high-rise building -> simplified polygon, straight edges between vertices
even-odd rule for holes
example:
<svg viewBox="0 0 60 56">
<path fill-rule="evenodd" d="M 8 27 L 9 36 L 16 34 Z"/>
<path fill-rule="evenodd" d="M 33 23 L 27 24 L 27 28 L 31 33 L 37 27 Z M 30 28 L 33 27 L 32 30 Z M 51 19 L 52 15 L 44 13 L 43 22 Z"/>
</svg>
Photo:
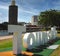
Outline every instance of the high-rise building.
<svg viewBox="0 0 60 56">
<path fill-rule="evenodd" d="M 32 15 L 31 24 L 34 25 L 38 25 L 38 17 L 39 16 L 35 15 L 33 17 Z"/>
<path fill-rule="evenodd" d="M 11 3 L 11 5 L 9 7 L 9 24 L 17 24 L 18 12 L 18 6 L 16 6 L 15 1 L 16 0 L 12 0 Z"/>
</svg>

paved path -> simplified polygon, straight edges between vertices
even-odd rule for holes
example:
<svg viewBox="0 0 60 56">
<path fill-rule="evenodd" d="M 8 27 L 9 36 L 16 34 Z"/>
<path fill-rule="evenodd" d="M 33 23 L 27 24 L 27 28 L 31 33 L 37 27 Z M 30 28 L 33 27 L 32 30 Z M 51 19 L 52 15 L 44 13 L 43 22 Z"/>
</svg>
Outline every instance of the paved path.
<svg viewBox="0 0 60 56">
<path fill-rule="evenodd" d="M 48 47 L 46 48 L 48 49 L 57 49 L 59 45 L 52 45 Z"/>
<path fill-rule="evenodd" d="M 13 37 L 13 35 L 8 35 L 10 36 L 0 36 L 0 40 L 8 39 Z"/>
</svg>

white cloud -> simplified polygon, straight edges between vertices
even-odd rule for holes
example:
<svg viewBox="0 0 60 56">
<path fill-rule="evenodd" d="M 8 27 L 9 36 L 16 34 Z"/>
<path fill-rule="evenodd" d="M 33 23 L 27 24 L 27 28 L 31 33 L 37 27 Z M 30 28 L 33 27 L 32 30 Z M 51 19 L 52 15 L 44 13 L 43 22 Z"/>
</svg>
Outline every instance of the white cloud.
<svg viewBox="0 0 60 56">
<path fill-rule="evenodd" d="M 31 14 L 33 14 L 33 15 L 37 13 L 35 12 L 30 10 L 30 11 L 27 10 L 23 8 L 19 8 L 19 11 Z M 0 5 L 0 9 L 8 10 L 9 7 L 8 6 Z M 34 10 L 34 9 L 33 8 L 33 10 Z"/>
<path fill-rule="evenodd" d="M 8 9 L 8 6 L 0 5 L 0 9 Z"/>
<path fill-rule="evenodd" d="M 0 23 L 4 22 L 8 22 L 8 17 L 0 17 Z"/>
<path fill-rule="evenodd" d="M 38 13 L 37 10 L 31 7 L 26 7 L 20 6 L 18 3 L 19 8 L 18 6 L 19 10 L 19 11 L 31 14 L 33 14 L 33 15 Z M 0 2 L 1 3 L 0 8 L 1 9 L 9 10 L 8 9 L 9 7 L 9 3 Z M 25 1 L 23 0 L 24 1 L 21 0 L 23 4 L 23 1 L 25 4 Z M 20 0 L 16 0 L 18 1 Z"/>
<path fill-rule="evenodd" d="M 34 12 L 22 9 L 19 10 L 19 11 L 31 14 L 35 15 L 37 13 Z"/>
<path fill-rule="evenodd" d="M 29 8 L 23 7 L 19 7 L 19 12 L 23 12 L 28 13 L 34 15 L 38 14 L 38 13 L 37 9 Z"/>
<path fill-rule="evenodd" d="M 2 13 L 0 13 L 0 18 L 2 15 Z"/>
</svg>

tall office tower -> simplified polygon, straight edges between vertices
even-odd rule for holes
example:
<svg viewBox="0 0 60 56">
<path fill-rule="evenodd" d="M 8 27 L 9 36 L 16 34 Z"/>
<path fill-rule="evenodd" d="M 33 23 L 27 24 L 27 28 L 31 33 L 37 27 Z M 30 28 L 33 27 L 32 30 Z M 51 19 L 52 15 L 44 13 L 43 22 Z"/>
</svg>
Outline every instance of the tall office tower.
<svg viewBox="0 0 60 56">
<path fill-rule="evenodd" d="M 11 3 L 11 5 L 9 7 L 9 24 L 17 24 L 18 12 L 18 6 L 15 5 L 15 0 L 12 0 Z"/>
<path fill-rule="evenodd" d="M 31 24 L 34 25 L 38 25 L 38 17 L 39 16 L 35 15 L 33 17 L 32 15 Z"/>
</svg>

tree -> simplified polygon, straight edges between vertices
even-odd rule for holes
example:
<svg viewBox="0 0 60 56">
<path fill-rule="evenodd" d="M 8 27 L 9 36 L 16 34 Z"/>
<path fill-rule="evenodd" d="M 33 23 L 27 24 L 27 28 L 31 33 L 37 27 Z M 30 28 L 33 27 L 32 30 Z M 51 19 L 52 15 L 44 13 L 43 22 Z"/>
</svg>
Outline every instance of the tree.
<svg viewBox="0 0 60 56">
<path fill-rule="evenodd" d="M 60 11 L 54 10 L 49 10 L 47 11 L 41 12 L 41 14 L 39 16 L 39 23 L 45 26 L 45 27 L 48 26 L 60 26 Z"/>
<path fill-rule="evenodd" d="M 10 23 L 6 22 L 4 22 L 0 25 L 3 25 L 1 26 L 2 30 L 7 30 L 8 28 L 8 24 Z"/>
</svg>

